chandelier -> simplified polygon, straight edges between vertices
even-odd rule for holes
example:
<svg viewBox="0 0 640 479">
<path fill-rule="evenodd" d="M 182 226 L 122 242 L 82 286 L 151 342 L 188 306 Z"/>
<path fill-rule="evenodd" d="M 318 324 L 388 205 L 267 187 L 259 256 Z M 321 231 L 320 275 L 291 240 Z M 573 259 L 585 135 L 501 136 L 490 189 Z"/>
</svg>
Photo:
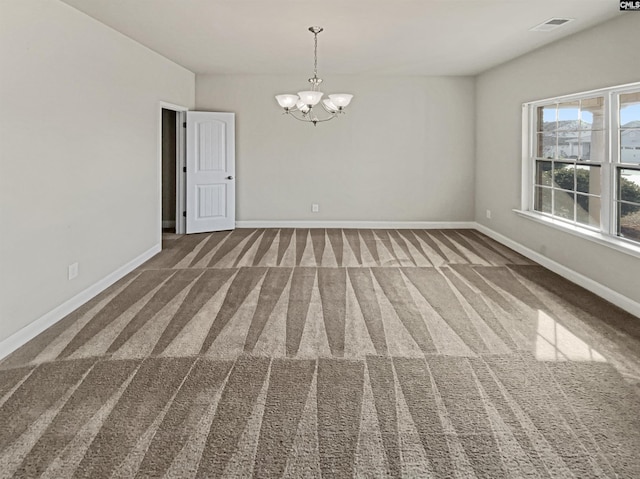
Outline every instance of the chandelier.
<svg viewBox="0 0 640 479">
<path fill-rule="evenodd" d="M 315 125 L 319 122 L 329 121 L 344 113 L 344 110 L 349 104 L 354 95 L 344 93 L 334 94 L 330 94 L 327 99 L 322 99 L 323 92 L 318 91 L 318 87 L 323 80 L 317 76 L 317 48 L 318 42 L 317 38 L 318 34 L 322 32 L 324 28 L 315 26 L 308 29 L 314 34 L 314 76 L 308 80 L 311 85 L 311 90 L 307 91 L 300 91 L 297 95 L 291 94 L 282 94 L 275 97 L 280 106 L 284 109 L 284 113 L 292 116 L 299 121 L 309 122 Z M 319 110 L 322 116 L 316 115 Z M 319 104 L 321 108 L 314 109 Z"/>
</svg>

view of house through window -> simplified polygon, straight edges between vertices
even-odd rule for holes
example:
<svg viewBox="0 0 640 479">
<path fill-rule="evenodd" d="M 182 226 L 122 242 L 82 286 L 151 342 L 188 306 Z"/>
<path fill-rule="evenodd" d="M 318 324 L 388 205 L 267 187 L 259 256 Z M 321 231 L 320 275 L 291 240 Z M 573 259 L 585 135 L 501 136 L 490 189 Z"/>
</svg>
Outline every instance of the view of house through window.
<svg viewBox="0 0 640 479">
<path fill-rule="evenodd" d="M 622 88 L 614 88 L 558 99 L 527 104 L 533 124 L 528 126 L 531 156 L 529 169 L 525 173 L 525 187 L 532 188 L 531 202 L 527 208 L 544 216 L 550 216 L 577 227 L 640 242 L 640 83 Z"/>
<path fill-rule="evenodd" d="M 618 174 L 617 215 L 619 219 L 618 224 L 618 235 L 640 241 L 640 170 L 633 168 L 618 168 Z M 620 160 L 621 164 L 640 165 L 640 91 L 620 95 L 619 120 Z"/>
</svg>

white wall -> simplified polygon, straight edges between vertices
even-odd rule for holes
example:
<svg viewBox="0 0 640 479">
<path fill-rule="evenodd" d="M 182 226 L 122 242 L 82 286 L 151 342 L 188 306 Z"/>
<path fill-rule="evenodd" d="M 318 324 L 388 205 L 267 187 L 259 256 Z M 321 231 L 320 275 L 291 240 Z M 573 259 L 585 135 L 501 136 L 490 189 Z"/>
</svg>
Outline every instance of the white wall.
<svg viewBox="0 0 640 479">
<path fill-rule="evenodd" d="M 624 14 L 613 20 L 540 49 L 482 74 L 477 78 L 476 135 L 476 220 L 515 241 L 635 301 L 640 303 L 640 289 L 638 285 L 639 259 L 517 216 L 511 209 L 520 207 L 521 164 L 521 104 L 529 101 L 627 83 L 640 81 L 640 62 L 635 54 L 640 36 L 640 14 Z M 492 220 L 486 219 L 485 212 L 489 208 L 492 212 Z"/>
<path fill-rule="evenodd" d="M 306 76 L 231 76 L 197 75 L 196 80 L 196 108 L 200 110 L 236 112 L 237 160 L 237 220 L 308 220 L 467 221 L 473 219 L 474 153 L 474 79 L 466 77 L 338 77 L 325 74 L 324 92 L 347 92 L 356 94 L 344 117 L 314 126 L 284 116 L 273 96 L 279 93 L 294 92 L 307 88 Z M 320 213 L 311 213 L 311 203 L 320 204 Z"/>
<path fill-rule="evenodd" d="M 0 103 L 2 110 L 0 123 L 0 341 L 52 310 L 158 244 L 160 223 L 159 160 L 159 100 L 193 107 L 195 80 L 193 74 L 72 8 L 55 0 L 0 1 Z M 67 266 L 79 262 L 79 276 L 70 282 L 67 278 Z"/>
</svg>

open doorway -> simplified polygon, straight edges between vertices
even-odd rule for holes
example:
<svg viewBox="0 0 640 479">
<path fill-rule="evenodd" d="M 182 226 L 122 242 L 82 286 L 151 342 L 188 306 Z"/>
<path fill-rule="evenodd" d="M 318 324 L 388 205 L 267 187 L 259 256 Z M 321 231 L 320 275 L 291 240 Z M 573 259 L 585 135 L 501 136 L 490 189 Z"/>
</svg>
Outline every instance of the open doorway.
<svg viewBox="0 0 640 479">
<path fill-rule="evenodd" d="M 159 147 L 160 155 L 160 223 L 161 233 L 185 234 L 185 176 L 184 172 L 185 162 L 185 125 L 187 108 L 160 101 L 159 119 L 160 125 L 160 143 Z"/>
<path fill-rule="evenodd" d="M 177 137 L 177 112 L 163 107 L 162 112 L 162 200 L 161 208 L 162 214 L 162 233 L 176 233 L 176 193 Z"/>
<path fill-rule="evenodd" d="M 158 112 L 159 143 L 158 148 L 159 187 L 158 198 L 158 235 L 160 244 L 165 234 L 173 237 L 184 234 L 228 230 L 235 229 L 235 112 L 188 112 L 186 108 L 160 101 Z"/>
</svg>

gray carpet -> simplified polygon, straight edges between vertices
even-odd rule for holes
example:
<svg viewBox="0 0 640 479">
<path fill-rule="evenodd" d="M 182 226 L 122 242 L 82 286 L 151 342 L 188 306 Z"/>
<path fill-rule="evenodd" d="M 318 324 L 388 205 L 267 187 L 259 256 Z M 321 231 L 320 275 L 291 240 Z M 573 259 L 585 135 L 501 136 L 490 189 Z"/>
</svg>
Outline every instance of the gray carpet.
<svg viewBox="0 0 640 479">
<path fill-rule="evenodd" d="M 511 477 L 640 477 L 640 320 L 473 230 L 242 229 L 231 232 L 183 236 L 165 235 L 163 252 L 0 362 L 0 477 L 170 478 L 260 477 L 315 478 L 388 477 L 488 478 Z"/>
</svg>

